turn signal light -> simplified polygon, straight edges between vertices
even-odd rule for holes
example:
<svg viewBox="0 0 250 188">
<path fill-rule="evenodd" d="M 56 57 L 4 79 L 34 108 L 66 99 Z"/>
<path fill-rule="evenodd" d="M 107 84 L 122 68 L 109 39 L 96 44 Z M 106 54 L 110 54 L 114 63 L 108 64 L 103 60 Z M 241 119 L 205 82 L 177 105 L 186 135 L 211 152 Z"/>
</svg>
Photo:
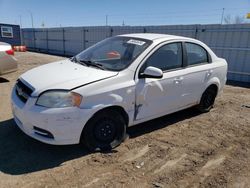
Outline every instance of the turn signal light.
<svg viewBox="0 0 250 188">
<path fill-rule="evenodd" d="M 82 101 L 82 96 L 81 95 L 77 93 L 71 92 L 72 98 L 72 102 L 74 106 L 80 107 L 80 105 Z"/>
</svg>

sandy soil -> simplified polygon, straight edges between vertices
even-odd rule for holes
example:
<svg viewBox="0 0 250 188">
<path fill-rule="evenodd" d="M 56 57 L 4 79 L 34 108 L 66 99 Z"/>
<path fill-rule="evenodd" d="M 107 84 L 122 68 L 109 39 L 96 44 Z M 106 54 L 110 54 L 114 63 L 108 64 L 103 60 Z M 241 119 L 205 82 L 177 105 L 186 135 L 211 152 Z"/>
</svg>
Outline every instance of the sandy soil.
<svg viewBox="0 0 250 188">
<path fill-rule="evenodd" d="M 250 109 L 243 105 L 250 105 L 250 89 L 232 86 L 226 86 L 223 94 L 216 101 L 215 107 L 209 113 L 201 114 L 192 108 L 145 123 L 129 129 L 130 139 L 126 140 L 123 144 L 110 153 L 88 153 L 81 145 L 67 146 L 52 146 L 40 143 L 24 135 L 16 126 L 12 118 L 10 106 L 10 93 L 15 81 L 20 74 L 38 65 L 61 59 L 61 57 L 29 52 L 25 53 L 16 53 L 16 57 L 19 61 L 19 71 L 0 77 L 0 187 L 37 187 L 157 187 L 250 187 Z"/>
</svg>

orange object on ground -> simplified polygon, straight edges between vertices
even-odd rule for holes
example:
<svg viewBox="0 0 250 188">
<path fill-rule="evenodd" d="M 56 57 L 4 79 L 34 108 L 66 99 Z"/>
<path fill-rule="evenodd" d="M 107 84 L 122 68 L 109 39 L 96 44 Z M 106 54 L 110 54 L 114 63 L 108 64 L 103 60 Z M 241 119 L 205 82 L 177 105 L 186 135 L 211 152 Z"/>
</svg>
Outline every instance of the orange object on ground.
<svg viewBox="0 0 250 188">
<path fill-rule="evenodd" d="M 22 46 L 24 45 L 20 46 L 13 46 L 14 51 L 21 52 L 26 52 L 27 50 L 26 46 Z"/>
</svg>

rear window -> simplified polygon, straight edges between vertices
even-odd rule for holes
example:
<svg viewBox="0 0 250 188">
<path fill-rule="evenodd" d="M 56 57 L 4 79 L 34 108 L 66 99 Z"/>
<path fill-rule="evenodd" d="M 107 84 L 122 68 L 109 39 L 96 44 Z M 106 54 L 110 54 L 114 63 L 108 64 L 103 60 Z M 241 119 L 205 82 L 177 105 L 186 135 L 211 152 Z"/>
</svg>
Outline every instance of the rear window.
<svg viewBox="0 0 250 188">
<path fill-rule="evenodd" d="M 185 43 L 187 53 L 187 57 L 188 65 L 194 65 L 204 63 L 210 62 L 208 60 L 208 56 L 207 52 L 204 48 L 197 44 L 191 43 Z"/>
</svg>

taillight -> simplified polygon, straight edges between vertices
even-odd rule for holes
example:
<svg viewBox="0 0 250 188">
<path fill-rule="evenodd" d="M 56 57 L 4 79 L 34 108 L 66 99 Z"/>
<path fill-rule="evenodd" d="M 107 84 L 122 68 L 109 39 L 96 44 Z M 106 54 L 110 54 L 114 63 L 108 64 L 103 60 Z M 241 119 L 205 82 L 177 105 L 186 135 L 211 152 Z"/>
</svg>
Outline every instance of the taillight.
<svg viewBox="0 0 250 188">
<path fill-rule="evenodd" d="M 8 50 L 5 52 L 9 55 L 14 55 L 14 50 L 12 49 Z"/>
</svg>

